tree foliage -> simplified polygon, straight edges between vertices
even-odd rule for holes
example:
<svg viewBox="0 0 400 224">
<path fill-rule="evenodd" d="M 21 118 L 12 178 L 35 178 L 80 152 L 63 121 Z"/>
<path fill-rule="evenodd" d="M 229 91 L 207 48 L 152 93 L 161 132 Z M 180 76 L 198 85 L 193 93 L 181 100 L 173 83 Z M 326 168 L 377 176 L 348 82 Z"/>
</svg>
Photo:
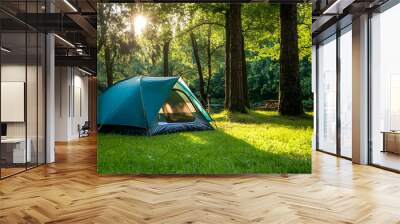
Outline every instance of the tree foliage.
<svg viewBox="0 0 400 224">
<path fill-rule="evenodd" d="M 98 11 L 98 25 L 97 29 L 98 41 L 98 57 L 100 64 L 103 63 L 105 76 L 104 77 L 107 85 L 111 85 L 116 77 L 117 69 L 118 65 L 124 63 L 129 63 L 129 57 L 131 54 L 131 50 L 137 48 L 134 36 L 130 35 L 126 32 L 124 32 L 127 28 L 126 18 L 129 18 L 129 10 L 122 5 L 116 4 L 99 4 Z"/>
<path fill-rule="evenodd" d="M 108 13 L 99 7 L 98 26 L 98 74 L 99 92 L 107 88 L 105 46 L 113 50 L 115 59 L 113 63 L 112 83 L 136 75 L 153 76 L 181 76 L 199 98 L 201 97 L 201 88 L 203 88 L 205 97 L 210 96 L 212 104 L 223 104 L 225 96 L 225 76 L 226 56 L 225 14 L 230 5 L 217 3 L 209 4 L 113 4 L 99 4 L 106 9 L 116 7 L 112 13 Z M 279 5 L 260 3 L 242 4 L 241 14 L 242 24 L 242 32 L 244 39 L 248 96 L 251 105 L 265 100 L 278 99 L 279 83 L 280 30 Z M 300 69 L 300 82 L 304 101 L 312 101 L 311 86 L 311 4 L 298 4 L 298 38 Z M 138 15 L 146 17 L 147 23 L 141 34 L 134 32 L 133 18 Z M 202 69 L 204 83 L 200 86 L 199 72 L 191 37 L 191 33 L 195 38 L 198 50 L 199 65 Z M 108 40 L 108 45 L 104 44 L 104 39 Z M 167 53 L 164 47 L 169 44 Z M 107 23 L 101 21 L 101 15 Z M 168 60 L 166 65 L 166 56 Z"/>
</svg>

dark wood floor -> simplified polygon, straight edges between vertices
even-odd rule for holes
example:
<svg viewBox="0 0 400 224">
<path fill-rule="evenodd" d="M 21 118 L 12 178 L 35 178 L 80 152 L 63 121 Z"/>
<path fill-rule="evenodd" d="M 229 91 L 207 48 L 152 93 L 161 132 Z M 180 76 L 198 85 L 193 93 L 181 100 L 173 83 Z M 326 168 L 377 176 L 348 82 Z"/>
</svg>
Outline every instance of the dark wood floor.
<svg viewBox="0 0 400 224">
<path fill-rule="evenodd" d="M 0 181 L 0 223 L 178 223 L 400 223 L 400 175 L 368 166 L 351 165 L 351 162 L 321 153 L 313 153 L 313 175 L 291 175 L 287 176 L 275 175 L 234 176 L 216 177 L 148 177 L 126 176 L 101 176 L 96 173 L 96 139 L 92 137 L 68 144 L 57 144 L 56 163 L 40 167 L 7 179 Z"/>
</svg>

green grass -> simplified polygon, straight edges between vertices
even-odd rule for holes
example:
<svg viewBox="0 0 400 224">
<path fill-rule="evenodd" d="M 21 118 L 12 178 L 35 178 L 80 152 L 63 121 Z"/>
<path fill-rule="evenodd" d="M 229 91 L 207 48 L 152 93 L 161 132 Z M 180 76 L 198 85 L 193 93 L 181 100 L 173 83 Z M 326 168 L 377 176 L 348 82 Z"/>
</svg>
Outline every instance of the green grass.
<svg viewBox="0 0 400 224">
<path fill-rule="evenodd" d="M 212 131 L 186 132 L 148 137 L 110 134 L 98 134 L 98 172 L 104 174 L 223 174 L 266 173 L 311 173 L 311 151 L 312 115 L 307 115 L 300 117 L 283 117 L 274 112 L 252 111 L 248 114 L 232 114 L 223 112 L 212 115 L 218 128 Z"/>
</svg>

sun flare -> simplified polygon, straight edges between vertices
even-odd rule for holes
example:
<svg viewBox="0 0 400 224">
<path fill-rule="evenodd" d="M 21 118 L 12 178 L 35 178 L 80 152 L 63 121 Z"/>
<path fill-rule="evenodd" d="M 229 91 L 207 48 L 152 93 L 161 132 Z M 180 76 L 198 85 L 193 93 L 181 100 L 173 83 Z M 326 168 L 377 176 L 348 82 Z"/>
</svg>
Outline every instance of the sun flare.
<svg viewBox="0 0 400 224">
<path fill-rule="evenodd" d="M 137 15 L 134 19 L 134 24 L 135 34 L 137 35 L 141 35 L 148 22 L 146 18 L 145 17 L 141 15 Z"/>
</svg>

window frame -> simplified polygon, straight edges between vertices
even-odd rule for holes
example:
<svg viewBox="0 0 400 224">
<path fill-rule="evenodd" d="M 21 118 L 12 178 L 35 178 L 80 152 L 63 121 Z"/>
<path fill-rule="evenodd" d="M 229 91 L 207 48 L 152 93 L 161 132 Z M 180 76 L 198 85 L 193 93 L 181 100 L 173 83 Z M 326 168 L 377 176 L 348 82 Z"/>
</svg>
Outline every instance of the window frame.
<svg viewBox="0 0 400 224">
<path fill-rule="evenodd" d="M 342 155 L 341 150 L 341 134 L 340 103 L 341 105 L 340 96 L 340 84 L 341 79 L 340 54 L 340 40 L 342 35 L 347 32 L 352 32 L 353 29 L 347 30 L 349 26 L 352 26 L 352 22 L 349 17 L 345 17 L 341 20 L 343 20 L 342 27 L 338 27 L 337 24 L 332 25 L 331 27 L 326 30 L 331 34 L 321 33 L 322 38 L 315 44 L 316 50 L 316 54 L 315 58 L 316 62 L 316 86 L 316 103 L 315 113 L 316 119 L 316 151 L 322 152 L 331 155 L 348 160 L 352 161 L 352 158 Z M 331 41 L 336 41 L 336 89 L 336 149 L 335 153 L 330 152 L 326 150 L 320 148 L 319 139 L 319 118 L 318 120 L 319 112 L 319 102 L 318 100 L 320 92 L 319 89 L 319 79 L 320 75 L 319 70 L 319 58 L 320 60 L 319 49 L 321 43 L 333 37 L 331 36 L 335 36 L 334 40 Z M 335 28 L 335 32 L 332 32 L 331 28 Z M 338 23 L 342 21 L 339 19 Z"/>
</svg>

